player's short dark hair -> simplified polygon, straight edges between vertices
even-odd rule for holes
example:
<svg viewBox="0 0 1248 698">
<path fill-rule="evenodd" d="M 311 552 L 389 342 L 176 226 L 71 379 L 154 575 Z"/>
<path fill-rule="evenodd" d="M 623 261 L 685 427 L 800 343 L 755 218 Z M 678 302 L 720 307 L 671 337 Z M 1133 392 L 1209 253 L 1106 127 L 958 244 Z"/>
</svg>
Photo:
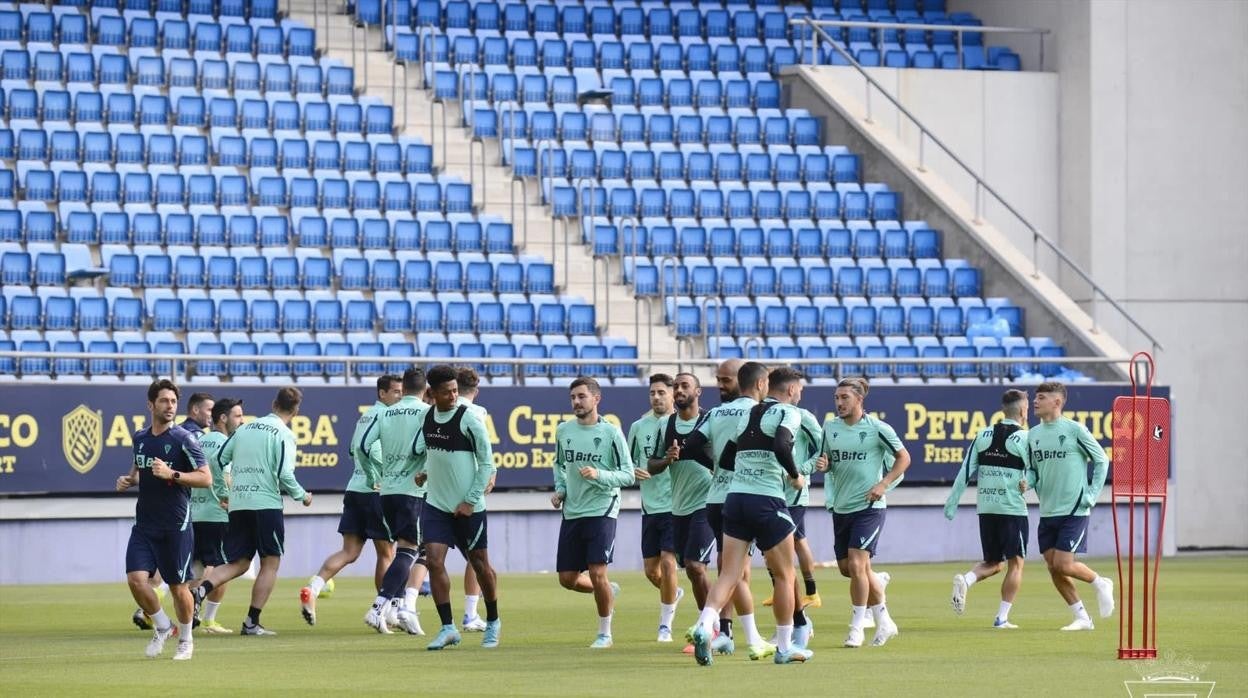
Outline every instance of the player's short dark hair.
<svg viewBox="0 0 1248 698">
<path fill-rule="evenodd" d="M 869 382 L 865 377 L 857 376 L 843 378 L 837 383 L 837 388 L 847 388 L 857 393 L 861 397 L 865 398 L 869 391 Z"/>
<path fill-rule="evenodd" d="M 202 402 L 215 400 L 210 393 L 197 392 L 190 395 L 188 400 L 187 407 L 188 414 L 192 410 L 199 406 Z"/>
<path fill-rule="evenodd" d="M 700 380 L 696 375 L 690 372 L 678 372 L 674 378 L 674 382 L 682 377 L 686 376 L 692 379 L 695 387 L 701 387 Z"/>
<path fill-rule="evenodd" d="M 1001 399 L 1001 403 L 1003 407 L 1006 407 L 1027 399 L 1027 395 L 1024 391 L 1016 389 L 1009 389 L 1004 392 Z"/>
<path fill-rule="evenodd" d="M 757 384 L 757 382 L 768 376 L 768 368 L 760 362 L 750 361 L 742 364 L 738 371 L 738 384 L 742 390 L 746 390 Z"/>
<path fill-rule="evenodd" d="M 462 365 L 456 367 L 456 378 L 458 387 L 461 392 L 472 393 L 477 390 L 480 382 L 480 376 L 472 366 Z"/>
<path fill-rule="evenodd" d="M 231 398 L 223 398 L 214 402 L 214 406 L 211 412 L 212 425 L 216 425 L 222 417 L 226 416 L 235 406 L 242 407 L 243 401 Z"/>
<path fill-rule="evenodd" d="M 601 395 L 601 389 L 597 380 L 591 377 L 585 376 L 580 376 L 571 382 L 568 391 L 572 391 L 579 387 L 583 386 L 587 388 L 591 395 Z"/>
<path fill-rule="evenodd" d="M 162 390 L 169 390 L 173 391 L 175 398 L 180 397 L 180 390 L 172 380 L 165 378 L 154 380 L 150 385 L 147 392 L 147 401 L 154 404 Z"/>
<path fill-rule="evenodd" d="M 457 381 L 457 375 L 455 370 L 451 365 L 441 364 L 432 367 L 426 375 L 427 383 L 428 387 L 436 390 L 441 386 L 452 381 Z M 405 390 L 406 388 L 406 373 L 405 375 Z"/>
<path fill-rule="evenodd" d="M 274 400 L 273 406 L 277 411 L 286 412 L 295 412 L 301 404 L 303 397 L 302 391 L 298 387 L 292 386 L 279 389 Z"/>
<path fill-rule="evenodd" d="M 674 385 L 674 380 L 672 376 L 664 373 L 657 373 L 651 375 L 649 379 L 649 384 L 652 386 L 656 384 L 662 384 L 671 389 Z"/>
<path fill-rule="evenodd" d="M 401 379 L 402 385 L 402 389 L 405 395 L 419 395 L 423 393 L 428 384 L 428 377 L 423 369 L 416 367 L 411 367 L 405 370 Z"/>
<path fill-rule="evenodd" d="M 401 383 L 402 379 L 399 376 L 391 374 L 385 374 L 377 379 L 376 388 L 379 393 L 383 392 L 387 392 L 392 388 L 395 383 Z"/>
<path fill-rule="evenodd" d="M 800 382 L 804 379 L 804 375 L 799 371 L 791 367 L 783 366 L 772 369 L 769 373 L 768 377 L 769 391 L 779 391 L 796 382 Z"/>
<path fill-rule="evenodd" d="M 1063 383 L 1055 381 L 1049 381 L 1039 384 L 1036 388 L 1036 393 L 1052 393 L 1059 394 L 1065 400 L 1067 396 L 1067 391 L 1065 386 Z"/>
</svg>

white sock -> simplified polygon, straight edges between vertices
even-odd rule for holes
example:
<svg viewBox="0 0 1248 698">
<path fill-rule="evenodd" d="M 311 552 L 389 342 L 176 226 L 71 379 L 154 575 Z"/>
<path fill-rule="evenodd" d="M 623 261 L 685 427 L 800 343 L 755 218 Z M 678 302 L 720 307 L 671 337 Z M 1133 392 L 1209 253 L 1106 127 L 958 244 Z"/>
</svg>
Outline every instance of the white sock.
<svg viewBox="0 0 1248 698">
<path fill-rule="evenodd" d="M 382 609 L 389 600 L 386 596 L 378 595 L 375 599 L 372 605 L 373 609 L 378 610 Z"/>
<path fill-rule="evenodd" d="M 791 624 L 787 625 L 778 625 L 776 637 L 777 641 L 777 652 L 787 652 L 791 650 L 792 637 L 794 626 Z"/>
<path fill-rule="evenodd" d="M 479 599 L 479 595 L 465 595 L 465 615 L 470 619 L 474 619 L 478 617 L 477 607 Z"/>
<path fill-rule="evenodd" d="M 408 587 L 405 589 L 404 604 L 404 608 L 412 612 L 416 612 L 417 601 L 419 597 L 419 588 Z"/>
<path fill-rule="evenodd" d="M 881 603 L 870 607 L 874 620 L 876 621 L 877 627 L 887 623 L 891 622 L 885 604 Z"/>
<path fill-rule="evenodd" d="M 883 594 L 887 593 L 883 590 L 885 590 L 887 586 L 885 580 L 878 572 L 873 571 L 869 574 L 871 574 L 873 579 L 879 586 Z M 886 597 L 882 595 L 882 599 Z"/>
<path fill-rule="evenodd" d="M 702 609 L 698 621 L 708 633 L 714 632 L 719 620 L 719 615 L 717 610 L 708 606 Z"/>
<path fill-rule="evenodd" d="M 164 596 L 169 590 L 169 585 L 163 581 L 155 588 L 158 594 Z"/>
<path fill-rule="evenodd" d="M 660 603 L 660 626 L 665 626 L 671 629 L 676 611 L 676 604 L 664 604 Z"/>
<path fill-rule="evenodd" d="M 151 616 L 155 628 L 159 629 L 163 631 L 171 627 L 171 621 L 165 611 L 161 608 L 156 613 Z"/>
<path fill-rule="evenodd" d="M 599 635 L 611 636 L 611 632 L 612 616 L 603 617 L 599 617 L 599 624 L 598 629 Z"/>
<path fill-rule="evenodd" d="M 202 621 L 206 623 L 215 621 L 215 619 L 220 603 L 206 600 L 203 605 Z"/>
<path fill-rule="evenodd" d="M 854 628 L 861 629 L 865 623 L 867 608 L 866 606 L 858 606 L 856 605 L 852 607 L 853 612 L 850 625 Z"/>
<path fill-rule="evenodd" d="M 762 638 L 758 631 L 754 614 L 743 614 L 739 618 L 739 622 L 744 630 L 746 635 L 746 639 L 747 645 L 755 645 L 762 642 Z"/>
<path fill-rule="evenodd" d="M 192 634 L 193 622 L 189 623 L 182 623 L 178 622 L 179 642 L 193 643 Z"/>
<path fill-rule="evenodd" d="M 1091 583 L 1095 587 L 1099 590 L 1101 588 L 1108 583 L 1109 580 L 1101 576 L 1097 575 Z"/>
<path fill-rule="evenodd" d="M 1000 621 L 1007 621 L 1013 602 L 1001 601 L 997 617 Z"/>
<path fill-rule="evenodd" d="M 1081 600 L 1074 603 L 1069 605 L 1069 606 L 1076 620 L 1091 620 Z"/>
<path fill-rule="evenodd" d="M 973 570 L 965 573 L 962 576 L 968 587 L 974 584 L 978 579 Z"/>
<path fill-rule="evenodd" d="M 318 575 L 311 577 L 308 586 L 310 587 L 313 597 L 317 597 L 326 586 L 327 582 Z"/>
</svg>

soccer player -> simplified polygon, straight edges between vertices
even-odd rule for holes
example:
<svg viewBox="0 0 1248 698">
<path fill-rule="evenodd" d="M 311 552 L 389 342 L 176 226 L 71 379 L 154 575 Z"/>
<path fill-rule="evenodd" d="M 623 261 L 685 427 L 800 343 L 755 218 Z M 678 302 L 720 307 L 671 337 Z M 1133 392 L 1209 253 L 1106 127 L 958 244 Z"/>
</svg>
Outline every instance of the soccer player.
<svg viewBox="0 0 1248 698">
<path fill-rule="evenodd" d="M 820 466 L 826 466 L 827 458 L 822 453 L 822 428 L 814 414 L 803 408 L 797 407 L 800 419 L 799 429 L 794 434 L 794 456 L 798 471 L 803 477 L 803 486 L 797 489 L 791 480 L 785 480 L 785 497 L 789 514 L 795 525 L 794 546 L 802 579 L 794 578 L 794 591 L 795 595 L 793 645 L 806 649 L 813 634 L 813 621 L 805 612 L 805 608 L 819 608 L 822 604 L 814 577 L 814 556 L 808 541 L 804 520 L 809 498 L 809 477 Z"/>
<path fill-rule="evenodd" d="M 215 403 L 213 396 L 207 393 L 194 393 L 188 398 L 186 418 L 178 425 L 199 437 L 207 430 L 211 429 L 214 423 L 212 416 Z"/>
<path fill-rule="evenodd" d="M 969 447 L 946 502 L 944 512 L 948 520 L 954 520 L 962 494 L 973 478 L 977 481 L 976 507 L 979 519 L 982 560 L 966 573 L 954 575 L 951 601 L 954 612 L 962 616 L 970 586 L 999 572 L 1005 564 L 1007 570 L 1001 589 L 1001 602 L 993 624 L 994 628 L 1013 629 L 1018 627 L 1009 622 L 1009 614 L 1021 584 L 1029 532 L 1026 502 L 1023 497 L 1029 460 L 1027 445 L 1028 433 L 1023 423 L 1026 418 L 1028 402 L 1026 392 L 1010 388 L 1002 397 L 1003 420 L 980 432 Z"/>
<path fill-rule="evenodd" d="M 706 459 L 702 452 L 682 454 L 684 440 L 696 431 L 705 415 L 699 407 L 701 389 L 697 377 L 687 372 L 675 375 L 673 398 L 676 412 L 659 422 L 654 446 L 647 463 L 647 469 L 653 477 L 670 471 L 672 495 L 671 509 L 673 525 L 673 541 L 678 564 L 684 568 L 699 609 L 703 608 L 710 585 L 707 568 L 714 543 L 714 535 L 707 519 L 706 500 L 711 480 L 711 472 L 693 457 Z"/>
<path fill-rule="evenodd" d="M 191 574 L 190 563 L 194 545 L 188 488 L 208 488 L 212 486 L 212 476 L 195 435 L 172 423 L 177 413 L 179 390 L 171 380 L 161 378 L 149 385 L 146 404 L 150 414 L 149 426 L 135 433 L 133 439 L 133 460 L 129 473 L 118 478 L 115 489 L 119 492 L 139 485 L 135 522 L 126 549 L 127 583 L 138 606 L 153 619 L 154 633 L 145 653 L 151 659 L 161 655 L 165 643 L 175 630 L 148 580 L 158 569 L 170 589 L 178 622 L 179 640 L 174 660 L 190 660 L 193 654 L 193 600 L 186 586 Z"/>
<path fill-rule="evenodd" d="M 824 423 L 822 452 L 827 456 L 825 485 L 827 505 L 833 516 L 834 534 L 834 550 L 841 575 L 850 578 L 850 595 L 853 611 L 849 631 L 844 643 L 845 647 L 859 647 L 863 644 L 865 619 L 869 608 L 877 627 L 871 645 L 882 646 L 898 634 L 898 627 L 889 615 L 885 603 L 884 579 L 873 571 L 871 565 L 885 521 L 885 493 L 900 481 L 912 460 L 891 426 L 865 412 L 863 403 L 870 387 L 865 378 L 851 377 L 839 380 L 835 394 L 837 417 Z"/>
<path fill-rule="evenodd" d="M 729 359 L 717 366 L 716 377 L 722 403 L 708 412 L 705 418 L 685 443 L 685 450 L 706 457 L 698 461 L 712 471 L 712 480 L 707 498 L 707 517 L 716 542 L 721 575 L 724 545 L 723 530 L 723 507 L 730 488 L 733 472 L 720 467 L 718 463 L 727 444 L 735 437 L 738 422 L 755 405 L 767 396 L 767 368 L 758 362 L 745 363 L 738 359 Z M 733 596 L 733 603 L 721 608 L 719 634 L 712 639 L 712 651 L 730 655 L 735 649 L 732 627 L 732 612 L 734 608 L 745 631 L 750 660 L 758 660 L 772 655 L 776 649 L 772 643 L 764 642 L 758 632 L 754 614 L 753 598 L 750 589 L 750 572 L 748 564 Z M 694 652 L 691 645 L 687 652 Z"/>
<path fill-rule="evenodd" d="M 596 380 L 590 377 L 579 377 L 570 383 L 570 401 L 575 419 L 562 422 L 556 429 L 556 458 L 553 466 L 555 491 L 551 499 L 552 505 L 563 512 L 556 558 L 556 567 L 561 585 L 566 589 L 594 595 L 599 619 L 598 633 L 590 649 L 608 649 L 613 644 L 611 627 L 614 601 L 619 587 L 608 579 L 607 568 L 612 559 L 620 500 L 620 488 L 634 483 L 633 465 L 621 429 L 599 417 L 598 408 L 601 398 L 601 390 Z"/>
<path fill-rule="evenodd" d="M 695 660 L 703 666 L 712 662 L 711 636 L 721 608 L 727 604 L 739 585 L 749 561 L 751 543 L 756 543 L 774 576 L 774 598 L 773 611 L 777 624 L 777 646 L 773 661 L 778 664 L 799 663 L 812 659 L 813 651 L 792 645 L 795 588 L 792 563 L 794 523 L 788 515 L 784 487 L 786 477 L 799 491 L 805 485 L 794 461 L 794 434 L 800 427 L 800 416 L 794 406 L 801 399 L 802 375 L 793 369 L 782 367 L 769 372 L 767 399 L 751 408 L 739 421 L 737 430 L 721 455 L 719 466 L 734 473 L 724 505 L 724 544 L 723 567 L 697 622 L 686 635 L 694 645 Z"/>
<path fill-rule="evenodd" d="M 285 387 L 277 392 L 270 414 L 239 427 L 217 454 L 219 463 L 230 465 L 229 521 L 226 542 L 227 564 L 214 568 L 194 590 L 197 612 L 205 599 L 216 587 L 242 575 L 248 568 L 251 560 L 258 552 L 261 557 L 260 571 L 253 585 L 249 610 L 240 634 L 251 636 L 276 635 L 260 625 L 260 614 L 270 595 L 276 580 L 284 544 L 284 522 L 282 510 L 282 492 L 310 507 L 312 496 L 298 482 L 295 476 L 296 449 L 295 438 L 288 425 L 298 413 L 303 394 L 297 387 Z"/>
<path fill-rule="evenodd" d="M 394 545 L 390 538 L 391 534 L 383 515 L 380 493 L 382 464 L 372 460 L 363 446 L 364 437 L 382 410 L 398 402 L 402 396 L 402 378 L 394 375 L 384 375 L 376 381 L 376 402 L 359 417 L 350 444 L 350 451 L 354 466 L 353 473 L 347 484 L 338 531 L 342 536 L 342 548 L 325 559 L 319 571 L 300 592 L 301 613 L 309 625 L 315 625 L 316 601 L 328 582 L 346 566 L 356 561 L 361 553 L 366 539 L 373 540 L 376 556 L 374 575 L 375 589 L 380 591 L 383 577 L 394 557 Z"/>
<path fill-rule="evenodd" d="M 412 445 L 430 408 L 420 398 L 427 387 L 424 370 L 413 367 L 404 372 L 402 380 L 403 397 L 395 404 L 381 411 L 362 439 L 360 449 L 382 464 L 380 498 L 385 521 L 396 542 L 396 553 L 383 578 L 382 585 L 364 621 L 380 633 L 388 634 L 387 604 L 394 609 L 399 626 L 409 634 L 424 635 L 413 604 L 408 606 L 408 583 L 414 564 L 424 568 L 424 555 L 421 546 L 421 514 L 424 504 L 425 489 L 415 483 L 416 459 L 412 451 Z"/>
<path fill-rule="evenodd" d="M 194 559 L 203 565 L 203 574 L 209 574 L 214 567 L 226 564 L 225 541 L 228 525 L 228 492 L 226 480 L 217 456 L 222 446 L 242 423 L 243 411 L 242 401 L 225 398 L 214 403 L 212 409 L 212 431 L 202 433 L 199 440 L 212 474 L 212 487 L 193 490 L 191 494 L 191 516 L 194 535 Z M 216 620 L 216 614 L 225 594 L 226 584 L 221 584 L 207 597 L 203 605 L 202 630 L 211 634 L 228 634 L 232 632 Z"/>
<path fill-rule="evenodd" d="M 212 396 L 206 393 L 194 393 L 188 398 L 187 409 L 187 417 L 178 425 L 199 438 L 211 425 L 211 413 L 214 403 Z M 152 630 L 151 621 L 141 608 L 137 608 L 132 615 L 132 621 L 140 630 Z M 149 580 L 157 595 L 158 599 L 162 599 L 169 588 L 157 571 Z"/>
<path fill-rule="evenodd" d="M 1037 538 L 1053 583 L 1073 613 L 1074 621 L 1061 629 L 1067 631 L 1091 630 L 1095 627 L 1079 597 L 1072 578 L 1091 583 L 1096 591 L 1101 618 L 1112 615 L 1115 605 L 1112 580 L 1099 575 L 1075 558 L 1076 553 L 1086 552 L 1086 536 L 1090 512 L 1103 488 L 1108 471 L 1108 459 L 1103 449 L 1083 425 L 1064 417 L 1062 413 L 1067 395 L 1065 386 L 1057 382 L 1045 382 L 1036 387 L 1034 410 L 1041 423 L 1028 431 L 1030 463 L 1026 485 L 1035 489 L 1040 503 L 1040 519 Z M 1087 471 L 1088 460 L 1092 462 L 1092 474 L 1090 480 Z"/>
<path fill-rule="evenodd" d="M 672 494 L 670 472 L 666 471 L 652 476 L 644 465 L 655 448 L 659 423 L 673 410 L 673 377 L 658 372 L 649 378 L 649 397 L 651 410 L 633 423 L 628 432 L 629 454 L 634 464 L 634 476 L 639 485 L 642 507 L 642 522 L 641 545 L 646 578 L 660 591 L 660 615 L 657 642 L 672 642 L 671 627 L 683 591 L 678 585 L 671 508 Z"/>
<path fill-rule="evenodd" d="M 473 567 L 469 565 L 465 570 L 464 579 L 465 607 L 461 626 L 464 632 L 484 632 L 486 622 L 478 615 L 478 602 L 482 593 Z M 466 405 L 485 425 L 489 415 L 483 406 L 473 404 L 479 392 L 480 377 L 472 366 L 459 366 L 455 368 L 459 392 L 458 405 Z M 485 492 L 487 496 L 495 488 L 496 470 L 487 485 Z"/>
<path fill-rule="evenodd" d="M 417 459 L 416 482 L 427 486 L 428 494 L 421 518 L 432 592 L 442 627 L 427 649 L 438 650 L 459 644 L 462 637 L 453 623 L 449 579 L 445 565 L 445 557 L 450 546 L 457 547 L 475 569 L 486 607 L 486 626 L 481 647 L 494 648 L 499 645 L 501 626 L 497 606 L 497 579 L 489 560 L 485 490 L 494 472 L 491 447 L 484 424 L 464 406 L 457 406 L 458 390 L 455 370 L 451 366 L 437 365 L 428 372 L 428 384 L 436 405 L 428 413 L 412 447 Z"/>
</svg>

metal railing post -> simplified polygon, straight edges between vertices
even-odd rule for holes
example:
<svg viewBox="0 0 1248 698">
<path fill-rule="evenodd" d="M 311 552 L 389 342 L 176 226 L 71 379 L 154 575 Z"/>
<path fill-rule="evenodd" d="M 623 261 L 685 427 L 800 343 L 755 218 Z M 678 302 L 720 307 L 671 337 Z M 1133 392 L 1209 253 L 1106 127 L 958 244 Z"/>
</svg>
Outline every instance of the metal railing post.
<svg viewBox="0 0 1248 698">
<path fill-rule="evenodd" d="M 926 172 L 927 170 L 925 166 L 925 145 L 926 131 L 923 129 L 919 129 L 919 144 L 918 148 L 919 154 L 919 161 L 917 169 L 920 172 Z"/>
<path fill-rule="evenodd" d="M 982 193 L 983 185 L 982 181 L 977 178 L 975 183 L 974 196 L 974 215 L 973 222 L 977 225 L 983 224 L 982 215 Z"/>
<path fill-rule="evenodd" d="M 383 51 L 389 52 L 394 45 L 397 37 L 397 10 L 390 13 L 390 34 L 387 38 L 383 22 L 382 37 Z M 398 65 L 397 56 L 392 56 L 391 65 L 391 98 L 390 103 L 393 105 L 397 104 L 397 67 Z M 385 0 L 382 0 L 384 9 L 385 4 Z"/>
<path fill-rule="evenodd" d="M 481 137 L 473 135 L 469 141 L 469 157 L 470 185 L 473 190 L 472 197 L 475 203 L 477 196 L 476 192 L 478 188 L 476 175 L 477 171 L 475 156 L 476 149 L 474 146 L 479 145 L 480 149 L 481 199 L 480 208 L 484 208 L 487 204 L 485 189 L 486 185 L 486 145 L 484 141 Z"/>
<path fill-rule="evenodd" d="M 713 309 L 715 313 L 715 329 L 717 333 L 722 334 L 723 327 L 721 321 L 722 310 L 724 307 L 722 300 L 717 296 L 706 296 L 700 304 L 702 313 L 701 318 L 701 322 L 702 336 L 704 347 L 710 357 L 710 347 L 709 340 L 712 335 L 710 333 L 710 311 Z"/>
</svg>

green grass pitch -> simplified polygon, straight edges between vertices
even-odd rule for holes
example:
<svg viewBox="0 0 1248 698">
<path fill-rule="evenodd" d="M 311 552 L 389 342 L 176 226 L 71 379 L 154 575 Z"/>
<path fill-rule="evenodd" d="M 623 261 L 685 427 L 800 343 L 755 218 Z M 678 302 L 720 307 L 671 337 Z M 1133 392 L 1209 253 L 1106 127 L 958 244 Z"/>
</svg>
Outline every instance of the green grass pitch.
<svg viewBox="0 0 1248 698">
<path fill-rule="evenodd" d="M 951 576 L 966 564 L 880 565 L 893 574 L 888 603 L 902 634 L 884 648 L 841 649 L 849 612 L 846 585 L 832 569 L 818 572 L 824 607 L 815 611 L 814 661 L 805 665 L 784 666 L 749 661 L 743 652 L 717 659 L 706 669 L 680 653 L 682 643 L 656 644 L 657 594 L 638 572 L 616 575 L 623 586 L 616 613 L 613 650 L 588 650 L 597 628 L 591 597 L 561 590 L 553 575 L 505 575 L 501 577 L 502 648 L 491 651 L 479 648 L 480 634 L 465 634 L 462 646 L 439 653 L 423 650 L 430 637 L 379 636 L 361 622 L 372 595 L 365 578 L 340 578 L 335 595 L 319 602 L 317 627 L 305 626 L 298 612 L 297 592 L 303 578 L 282 578 L 261 619 L 278 637 L 197 636 L 195 659 L 188 663 L 172 663 L 172 641 L 159 661 L 142 656 L 150 633 L 137 631 L 128 620 L 133 607 L 123 582 L 106 585 L 0 587 L 0 692 L 9 696 L 80 695 L 231 695 L 240 691 L 307 696 L 406 691 L 427 695 L 562 696 L 800 695 L 1011 696 L 1125 696 L 1124 680 L 1138 678 L 1130 662 L 1116 660 L 1117 618 L 1098 619 L 1091 588 L 1081 590 L 1099 627 L 1092 633 L 1058 633 L 1070 617 L 1039 562 L 1030 562 L 1012 618 L 1020 630 L 998 632 L 989 627 L 997 606 L 1000 576 L 974 586 L 965 617 L 954 617 L 948 602 Z M 1248 556 L 1184 556 L 1162 562 L 1159 647 L 1207 664 L 1200 678 L 1217 682 L 1216 695 L 1248 695 Z M 228 593 L 218 618 L 236 631 L 245 612 L 250 583 L 239 579 Z M 428 599 L 420 600 L 421 618 L 427 632 L 437 631 L 436 613 Z M 676 620 L 678 634 L 694 620 L 694 605 L 687 595 Z M 767 636 L 773 627 L 769 609 L 759 606 L 760 629 Z M 766 575 L 756 568 L 756 598 L 766 596 Z M 1113 574 L 1113 560 L 1092 560 L 1095 569 Z M 452 597 L 458 620 L 463 596 Z"/>
</svg>

